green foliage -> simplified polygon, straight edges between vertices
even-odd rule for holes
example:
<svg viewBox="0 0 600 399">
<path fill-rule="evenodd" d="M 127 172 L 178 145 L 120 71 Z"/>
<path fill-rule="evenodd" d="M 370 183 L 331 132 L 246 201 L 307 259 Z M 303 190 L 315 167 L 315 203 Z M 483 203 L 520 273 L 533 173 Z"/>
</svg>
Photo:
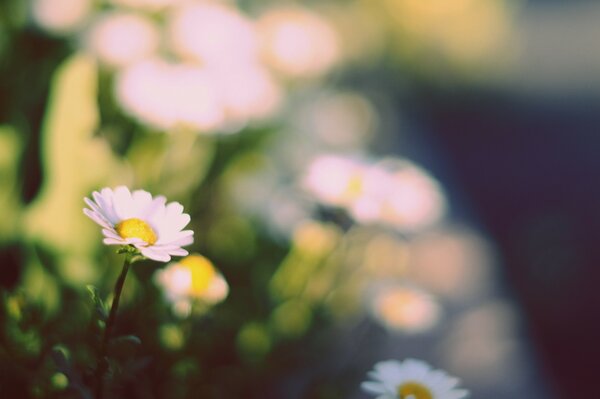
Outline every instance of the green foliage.
<svg viewBox="0 0 600 399">
<path fill-rule="evenodd" d="M 19 222 L 22 210 L 22 206 L 19 200 L 19 164 L 23 147 L 20 134 L 12 126 L 0 126 L 0 242 L 12 240 L 17 238 L 21 228 Z"/>
<path fill-rule="evenodd" d="M 87 285 L 86 288 L 89 293 L 95 308 L 98 319 L 105 322 L 108 317 L 108 313 L 109 311 L 102 300 L 98 294 L 98 291 L 96 287 L 92 285 Z"/>
<path fill-rule="evenodd" d="M 58 271 L 65 281 L 76 285 L 97 279 L 97 271 L 90 261 L 96 246 L 94 237 L 98 237 L 96 229 L 81 216 L 82 200 L 92 189 L 123 175 L 123 167 L 103 140 L 94 137 L 98 124 L 96 66 L 92 59 L 84 55 L 76 54 L 64 62 L 56 72 L 51 87 L 49 105 L 44 118 L 42 134 L 42 155 L 45 178 L 39 195 L 26 211 L 24 219 L 24 230 L 28 238 L 53 249 L 60 258 L 57 263 Z"/>
</svg>

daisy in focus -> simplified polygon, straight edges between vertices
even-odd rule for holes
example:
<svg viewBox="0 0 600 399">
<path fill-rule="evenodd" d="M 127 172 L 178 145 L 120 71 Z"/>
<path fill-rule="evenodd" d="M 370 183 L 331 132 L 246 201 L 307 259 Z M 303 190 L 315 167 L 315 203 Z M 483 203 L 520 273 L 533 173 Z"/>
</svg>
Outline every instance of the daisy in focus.
<svg viewBox="0 0 600 399">
<path fill-rule="evenodd" d="M 174 312 L 181 317 L 185 317 L 189 315 L 194 303 L 209 305 L 213 305 L 224 300 L 228 293 L 229 287 L 221 273 L 217 271 L 213 264 L 206 258 L 197 254 L 193 254 L 176 262 L 170 263 L 165 269 L 157 270 L 154 276 L 154 281 L 162 290 L 166 300 L 171 303 Z"/>
<path fill-rule="evenodd" d="M 183 212 L 183 206 L 176 202 L 166 203 L 166 199 L 163 195 L 154 197 L 145 190 L 137 190 L 132 192 L 126 187 L 120 186 L 114 189 L 106 188 L 92 193 L 92 199 L 87 198 L 83 199 L 89 208 L 84 208 L 84 213 L 103 228 L 104 243 L 108 245 L 131 245 L 141 252 L 143 256 L 161 262 L 169 262 L 172 256 L 185 256 L 189 253 L 181 247 L 189 245 L 193 242 L 193 230 L 183 230 L 190 220 L 190 216 Z"/>
<path fill-rule="evenodd" d="M 469 394 L 467 390 L 456 388 L 459 383 L 458 379 L 450 376 L 441 370 L 434 370 L 425 362 L 413 359 L 407 359 L 402 362 L 394 360 L 383 361 L 375 364 L 374 370 L 367 374 L 374 380 L 363 382 L 361 386 L 365 392 L 377 395 L 377 399 L 458 399 L 467 398 Z"/>
</svg>

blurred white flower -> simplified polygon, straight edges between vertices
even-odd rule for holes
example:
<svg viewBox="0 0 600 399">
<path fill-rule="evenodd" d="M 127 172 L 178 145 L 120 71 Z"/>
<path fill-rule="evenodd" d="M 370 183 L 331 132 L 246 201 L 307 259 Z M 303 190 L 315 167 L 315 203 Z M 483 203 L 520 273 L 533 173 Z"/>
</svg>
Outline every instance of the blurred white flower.
<svg viewBox="0 0 600 399">
<path fill-rule="evenodd" d="M 227 116 L 230 120 L 243 123 L 253 119 L 263 119 L 273 115 L 280 105 L 282 98 L 281 89 L 268 72 L 260 64 L 249 63 L 240 63 L 226 67 L 219 67 L 209 68 L 211 78 L 218 89 Z"/>
<path fill-rule="evenodd" d="M 253 23 L 236 9 L 223 4 L 207 2 L 188 2 L 175 9 L 168 20 L 169 41 L 175 52 L 185 59 L 191 59 L 206 65 L 234 65 L 241 60 L 245 61 L 257 59 L 257 41 Z"/>
<path fill-rule="evenodd" d="M 442 312 L 441 308 L 437 302 L 427 293 L 419 289 L 405 285 L 387 285 L 389 286 L 377 287 L 370 300 L 370 311 L 374 318 L 385 327 L 392 331 L 414 334 L 424 332 L 431 329 L 439 322 Z"/>
<path fill-rule="evenodd" d="M 87 34 L 86 40 L 86 47 L 105 64 L 114 67 L 121 67 L 150 56 L 157 51 L 160 39 L 158 29 L 150 19 L 138 13 L 111 12 L 100 16 L 94 23 Z"/>
<path fill-rule="evenodd" d="M 411 231 L 426 227 L 438 221 L 444 214 L 446 207 L 445 200 L 437 183 L 426 172 L 409 162 L 396 159 L 388 159 L 378 163 L 360 162 L 351 158 L 332 154 L 316 157 L 310 164 L 301 185 L 319 201 L 325 204 L 345 208 L 354 219 L 361 223 L 379 223 L 389 225 L 397 229 Z"/>
<path fill-rule="evenodd" d="M 302 181 L 302 186 L 319 200 L 325 204 L 344 207 L 350 205 L 359 198 L 363 190 L 365 167 L 362 163 L 348 157 L 338 156 L 333 154 L 317 156 L 311 163 Z"/>
<path fill-rule="evenodd" d="M 324 18 L 308 10 L 299 8 L 282 8 L 267 11 L 258 21 L 258 27 L 261 40 L 263 55 L 270 66 L 283 75 L 294 78 L 301 77 L 313 77 L 323 74 L 333 67 L 340 57 L 339 39 L 332 27 Z"/>
<path fill-rule="evenodd" d="M 194 129 L 204 132 L 216 129 L 224 122 L 225 115 L 217 90 L 210 75 L 205 69 L 187 64 L 171 64 L 161 60 L 153 59 L 134 64 L 119 73 L 116 83 L 116 99 L 127 113 L 137 118 L 143 123 L 159 129 L 169 130 L 180 127 Z"/>
<path fill-rule="evenodd" d="M 92 0 L 33 0 L 31 10 L 33 18 L 39 26 L 51 32 L 62 34 L 70 33 L 82 27 L 90 14 L 92 9 Z"/>
<path fill-rule="evenodd" d="M 175 312 L 179 315 L 184 317 L 188 315 L 194 302 L 199 301 L 206 304 L 212 305 L 224 300 L 228 293 L 229 287 L 222 274 L 217 271 L 212 263 L 206 258 L 197 254 L 193 254 L 176 262 L 170 263 L 164 270 L 157 270 L 154 276 L 154 281 L 162 290 L 165 297 L 172 305 Z"/>
<path fill-rule="evenodd" d="M 108 245 L 133 245 L 146 257 L 157 261 L 168 262 L 172 256 L 184 256 L 189 253 L 181 247 L 189 245 L 193 242 L 193 230 L 183 230 L 190 220 L 190 215 L 183 213 L 183 206 L 176 202 L 166 203 L 166 199 L 163 195 L 154 197 L 149 193 L 143 190 L 138 190 L 131 192 L 125 186 L 120 186 L 115 189 L 105 188 L 99 192 L 94 191 L 92 195 L 93 199 L 85 198 L 85 202 L 89 208 L 83 209 L 84 213 L 103 228 L 104 243 Z"/>
<path fill-rule="evenodd" d="M 446 202 L 442 190 L 439 185 L 425 170 L 406 160 L 389 159 L 381 163 L 382 167 L 389 171 L 391 178 L 389 187 L 390 191 L 383 205 L 382 217 L 385 222 L 403 230 L 418 230 L 439 221 L 444 216 L 446 209 Z"/>
<path fill-rule="evenodd" d="M 377 399 L 458 399 L 467 398 L 469 394 L 466 390 L 456 388 L 459 383 L 458 379 L 450 376 L 441 370 L 434 370 L 425 362 L 413 359 L 407 359 L 403 361 L 390 360 L 377 363 L 369 374 L 372 381 L 363 382 L 361 386 L 367 393 L 378 395 Z"/>
</svg>

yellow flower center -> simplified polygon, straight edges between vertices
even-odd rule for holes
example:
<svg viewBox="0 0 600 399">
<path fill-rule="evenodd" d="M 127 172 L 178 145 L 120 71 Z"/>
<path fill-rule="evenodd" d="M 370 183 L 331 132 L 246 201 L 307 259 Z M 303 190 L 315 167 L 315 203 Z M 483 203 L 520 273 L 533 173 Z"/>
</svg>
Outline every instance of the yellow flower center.
<svg viewBox="0 0 600 399">
<path fill-rule="evenodd" d="M 157 240 L 157 236 L 151 227 L 147 223 L 140 219 L 136 218 L 132 218 L 121 221 L 115 227 L 118 234 L 123 238 L 138 238 L 150 245 L 155 244 Z"/>
<path fill-rule="evenodd" d="M 350 178 L 347 184 L 346 190 L 346 194 L 350 197 L 353 198 L 357 197 L 361 195 L 363 190 L 363 180 L 362 175 L 357 173 L 350 177 Z"/>
<path fill-rule="evenodd" d="M 214 267 L 210 261 L 204 257 L 199 255 L 191 255 L 178 262 L 189 270 L 191 274 L 191 290 L 190 294 L 195 295 L 200 295 L 207 290 L 216 274 Z"/>
<path fill-rule="evenodd" d="M 408 398 L 415 399 L 433 399 L 433 396 L 430 390 L 425 386 L 419 383 L 410 381 L 403 384 L 398 387 L 398 394 L 400 399 L 404 399 Z"/>
</svg>

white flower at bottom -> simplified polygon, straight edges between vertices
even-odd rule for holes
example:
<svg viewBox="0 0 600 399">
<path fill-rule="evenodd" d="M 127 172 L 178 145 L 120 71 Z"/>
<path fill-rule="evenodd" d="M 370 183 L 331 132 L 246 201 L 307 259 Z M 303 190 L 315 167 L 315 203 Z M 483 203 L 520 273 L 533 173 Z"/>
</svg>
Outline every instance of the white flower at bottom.
<svg viewBox="0 0 600 399">
<path fill-rule="evenodd" d="M 175 262 L 171 263 L 164 269 L 157 271 L 154 276 L 154 281 L 162 290 L 166 299 L 171 303 L 175 312 L 179 315 L 185 317 L 190 313 L 194 302 L 201 302 L 209 305 L 213 305 L 225 299 L 229 291 L 229 287 L 222 274 L 218 272 L 210 261 L 206 258 L 197 254 L 193 254 Z"/>
<path fill-rule="evenodd" d="M 131 191 L 123 185 L 114 189 L 106 188 L 92 193 L 93 200 L 87 198 L 83 199 L 89 208 L 83 209 L 84 213 L 103 228 L 104 243 L 108 245 L 133 245 L 146 257 L 157 261 L 168 262 L 172 256 L 184 256 L 189 253 L 181 247 L 189 245 L 193 242 L 193 230 L 182 230 L 190 222 L 190 215 L 183 213 L 183 206 L 175 201 L 167 204 L 164 196 L 154 196 L 143 190 Z"/>
<path fill-rule="evenodd" d="M 366 392 L 377 395 L 377 399 L 458 399 L 467 398 L 469 394 L 466 390 L 455 388 L 459 383 L 458 379 L 450 376 L 441 370 L 434 370 L 425 362 L 413 359 L 407 359 L 402 362 L 394 360 L 383 361 L 375 364 L 374 370 L 367 374 L 374 380 L 363 382 L 361 386 Z"/>
</svg>

